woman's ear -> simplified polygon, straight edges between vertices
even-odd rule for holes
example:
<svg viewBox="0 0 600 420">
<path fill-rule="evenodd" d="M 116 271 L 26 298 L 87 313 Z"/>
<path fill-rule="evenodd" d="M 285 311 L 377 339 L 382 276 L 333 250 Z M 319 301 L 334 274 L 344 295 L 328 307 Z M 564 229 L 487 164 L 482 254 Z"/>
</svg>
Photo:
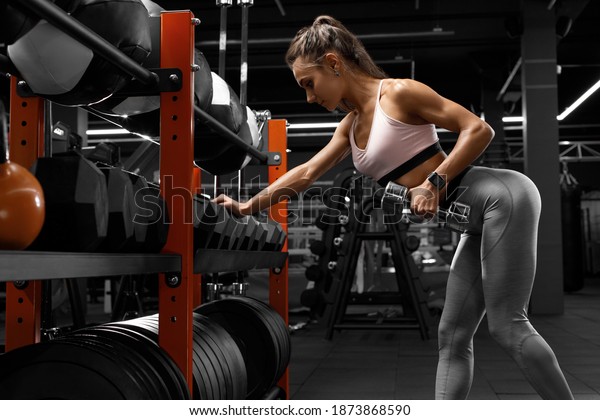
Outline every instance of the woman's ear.
<svg viewBox="0 0 600 420">
<path fill-rule="evenodd" d="M 337 55 L 337 54 L 330 52 L 325 55 L 325 60 L 326 66 L 330 68 L 335 71 L 339 70 L 340 64 L 339 66 L 340 61 L 341 61 Z"/>
</svg>

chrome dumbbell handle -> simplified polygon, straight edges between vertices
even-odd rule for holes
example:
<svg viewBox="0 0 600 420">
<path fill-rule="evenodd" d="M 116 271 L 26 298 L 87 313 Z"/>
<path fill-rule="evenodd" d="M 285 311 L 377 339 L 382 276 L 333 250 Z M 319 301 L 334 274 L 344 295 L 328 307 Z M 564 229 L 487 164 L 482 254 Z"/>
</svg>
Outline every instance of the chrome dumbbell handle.
<svg viewBox="0 0 600 420">
<path fill-rule="evenodd" d="M 382 208 L 387 209 L 393 208 L 402 209 L 402 213 L 406 215 L 409 221 L 416 222 L 422 222 L 426 219 L 413 215 L 410 209 L 410 201 L 408 198 L 408 187 L 390 181 L 386 186 L 382 199 Z M 466 231 L 469 220 L 470 212 L 470 206 L 456 201 L 449 204 L 448 209 L 438 208 L 436 216 L 436 222 L 443 223 L 450 229 L 462 232 Z"/>
</svg>

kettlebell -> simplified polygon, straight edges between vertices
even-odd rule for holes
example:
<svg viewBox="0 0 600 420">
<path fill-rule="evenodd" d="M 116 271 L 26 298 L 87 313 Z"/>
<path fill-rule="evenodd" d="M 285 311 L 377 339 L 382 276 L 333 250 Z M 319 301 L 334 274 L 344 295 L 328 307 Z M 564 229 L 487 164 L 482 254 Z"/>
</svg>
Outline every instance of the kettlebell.
<svg viewBox="0 0 600 420">
<path fill-rule="evenodd" d="M 10 161 L 9 157 L 8 138 L 5 107 L 2 101 L 0 101 L 0 227 L 0 250 L 22 250 L 31 244 L 40 232 L 44 221 L 45 213 L 45 204 L 42 187 L 38 181 L 30 171 L 18 164 Z"/>
</svg>

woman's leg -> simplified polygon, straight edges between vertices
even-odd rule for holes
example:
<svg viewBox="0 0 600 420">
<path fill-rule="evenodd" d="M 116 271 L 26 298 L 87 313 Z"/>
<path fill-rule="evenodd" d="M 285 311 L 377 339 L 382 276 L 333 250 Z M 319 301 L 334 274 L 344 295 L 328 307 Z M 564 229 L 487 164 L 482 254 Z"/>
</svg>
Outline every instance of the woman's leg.
<svg viewBox="0 0 600 420">
<path fill-rule="evenodd" d="M 481 265 L 480 252 L 481 236 L 463 234 L 459 243 L 452 265 L 449 276 L 444 307 L 438 330 L 439 359 L 436 382 L 436 399 L 465 399 L 469 392 L 473 378 L 473 337 L 484 314 L 484 302 L 481 279 Z"/>
<path fill-rule="evenodd" d="M 490 334 L 510 355 L 517 363 L 535 390 L 545 399 L 573 399 L 572 394 L 552 350 L 544 340 L 535 330 L 528 320 L 527 311 L 535 274 L 538 223 L 541 205 L 537 189 L 533 183 L 523 175 L 515 172 L 504 171 L 496 178 L 495 200 L 488 201 L 484 215 L 481 249 L 482 273 L 483 290 Z"/>
</svg>

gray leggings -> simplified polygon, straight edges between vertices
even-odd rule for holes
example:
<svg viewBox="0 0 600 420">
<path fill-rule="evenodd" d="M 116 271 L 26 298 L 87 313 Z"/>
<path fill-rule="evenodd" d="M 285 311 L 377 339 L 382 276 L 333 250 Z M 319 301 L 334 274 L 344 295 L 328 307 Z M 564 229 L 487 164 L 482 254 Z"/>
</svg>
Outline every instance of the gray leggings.
<svg viewBox="0 0 600 420">
<path fill-rule="evenodd" d="M 472 207 L 467 232 L 462 235 L 450 269 L 445 304 L 439 327 L 439 360 L 436 382 L 436 399 L 465 399 L 468 395 L 473 379 L 474 358 L 473 353 L 473 336 L 486 312 L 491 336 L 516 362 L 535 390 L 545 399 L 573 399 L 572 395 L 552 350 L 531 325 L 526 314 L 535 275 L 538 222 L 541 210 L 541 200 L 535 184 L 523 174 L 509 170 L 472 167 L 463 177 L 455 194 L 448 201 L 457 200 Z"/>
</svg>

